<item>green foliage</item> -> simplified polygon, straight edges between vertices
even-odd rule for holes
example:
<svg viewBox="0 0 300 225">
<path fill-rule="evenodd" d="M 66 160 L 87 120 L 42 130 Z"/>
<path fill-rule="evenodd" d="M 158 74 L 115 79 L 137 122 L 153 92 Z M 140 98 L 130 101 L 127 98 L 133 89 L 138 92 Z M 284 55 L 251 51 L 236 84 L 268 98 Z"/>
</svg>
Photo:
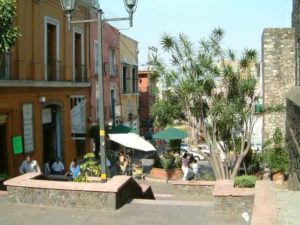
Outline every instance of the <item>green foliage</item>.
<svg viewBox="0 0 300 225">
<path fill-rule="evenodd" d="M 234 185 L 235 187 L 244 188 L 251 188 L 255 187 L 256 179 L 256 177 L 254 176 L 242 175 L 244 176 L 239 176 L 235 178 Z"/>
<path fill-rule="evenodd" d="M 9 178 L 8 174 L 4 173 L 2 173 L 1 175 L 0 173 L 0 178 L 5 179 L 5 180 L 8 179 L 9 179 Z"/>
<path fill-rule="evenodd" d="M 85 161 L 81 164 L 80 165 L 80 169 L 81 175 L 82 177 L 78 180 L 83 179 L 83 181 L 87 175 L 88 176 L 95 176 L 99 177 L 101 174 L 101 166 L 100 166 L 98 161 L 95 157 L 94 153 L 87 153 L 84 157 Z M 83 176 L 84 178 L 82 178 Z"/>
<path fill-rule="evenodd" d="M 178 153 L 180 153 L 181 145 L 181 141 L 182 143 L 181 139 L 173 139 L 175 140 L 171 140 L 170 139 L 169 144 L 170 151 Z"/>
<path fill-rule="evenodd" d="M 160 155 L 156 155 L 155 159 L 154 160 L 154 167 L 159 168 L 168 169 L 181 168 L 181 158 L 179 154 L 171 151 L 167 151 L 166 153 Z"/>
<path fill-rule="evenodd" d="M 281 128 L 276 128 L 276 129 L 273 135 L 273 139 L 269 141 L 268 140 L 268 144 L 265 144 L 264 147 L 262 155 L 262 161 L 267 164 L 267 165 L 273 173 L 280 172 L 284 172 L 288 171 L 290 163 L 289 156 L 288 152 L 285 146 L 282 133 L 280 129 Z"/>
<path fill-rule="evenodd" d="M 170 153 L 168 153 L 168 152 L 160 156 L 161 164 L 164 169 L 172 169 L 174 165 L 175 159 L 174 155 Z"/>
<path fill-rule="evenodd" d="M 0 53 L 10 52 L 9 51 L 14 45 L 17 39 L 20 35 L 19 30 L 14 25 L 14 21 L 16 17 L 16 1 L 14 0 L 0 0 Z"/>
<path fill-rule="evenodd" d="M 212 181 L 216 180 L 216 179 L 213 173 L 209 172 L 205 172 L 205 173 L 198 175 L 200 176 L 195 177 L 195 180 L 201 180 L 208 181 Z"/>
</svg>

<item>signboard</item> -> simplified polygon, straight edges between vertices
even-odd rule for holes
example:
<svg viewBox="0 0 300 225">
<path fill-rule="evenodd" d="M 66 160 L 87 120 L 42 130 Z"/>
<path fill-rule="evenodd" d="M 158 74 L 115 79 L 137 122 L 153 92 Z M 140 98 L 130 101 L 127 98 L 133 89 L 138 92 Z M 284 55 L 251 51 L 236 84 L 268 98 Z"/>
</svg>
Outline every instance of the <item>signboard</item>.
<svg viewBox="0 0 300 225">
<path fill-rule="evenodd" d="M 21 154 L 23 151 L 22 140 L 22 136 L 14 136 L 13 139 L 13 151 L 14 155 L 19 154 Z"/>
<path fill-rule="evenodd" d="M 82 100 L 74 106 L 71 110 L 71 121 L 72 123 L 71 132 L 75 134 L 83 134 L 86 132 L 85 123 L 85 108 L 86 100 Z"/>
<path fill-rule="evenodd" d="M 25 152 L 29 152 L 34 150 L 34 145 L 33 126 L 33 104 L 31 103 L 25 103 L 27 104 L 23 104 L 23 122 L 24 140 L 24 150 Z"/>
</svg>

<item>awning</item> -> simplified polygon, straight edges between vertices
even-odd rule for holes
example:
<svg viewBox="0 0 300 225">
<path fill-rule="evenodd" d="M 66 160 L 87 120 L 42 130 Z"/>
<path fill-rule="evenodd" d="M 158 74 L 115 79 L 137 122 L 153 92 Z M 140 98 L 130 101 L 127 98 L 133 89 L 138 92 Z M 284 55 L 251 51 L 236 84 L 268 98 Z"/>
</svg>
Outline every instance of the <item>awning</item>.
<svg viewBox="0 0 300 225">
<path fill-rule="evenodd" d="M 121 134 L 109 134 L 110 140 L 111 140 L 120 144 L 126 147 L 143 151 L 147 152 L 148 151 L 156 151 L 155 147 L 149 142 L 140 136 L 136 134 L 132 133 L 123 134 L 125 133 Z"/>
<path fill-rule="evenodd" d="M 157 133 L 153 135 L 153 137 L 154 139 L 169 140 L 183 139 L 187 137 L 188 137 L 187 133 L 184 131 L 176 128 L 170 127 L 165 129 L 164 130 Z"/>
</svg>

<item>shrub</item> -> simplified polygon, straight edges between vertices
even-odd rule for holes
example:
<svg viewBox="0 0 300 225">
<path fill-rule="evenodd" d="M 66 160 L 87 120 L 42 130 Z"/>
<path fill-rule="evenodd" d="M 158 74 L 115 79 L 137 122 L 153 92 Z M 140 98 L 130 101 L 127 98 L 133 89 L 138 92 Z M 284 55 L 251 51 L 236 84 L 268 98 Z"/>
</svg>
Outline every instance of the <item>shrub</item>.
<svg viewBox="0 0 300 225">
<path fill-rule="evenodd" d="M 255 186 L 256 178 L 257 177 L 253 176 L 243 175 L 244 176 L 239 176 L 235 178 L 234 186 L 236 187 L 245 188 L 253 188 Z"/>
<path fill-rule="evenodd" d="M 87 153 L 84 157 L 84 162 L 80 164 L 80 176 L 77 178 L 73 180 L 76 182 L 85 182 L 87 181 L 86 177 L 89 176 L 94 176 L 99 177 L 101 174 L 101 165 L 100 167 L 99 162 L 96 158 L 94 153 Z"/>
</svg>

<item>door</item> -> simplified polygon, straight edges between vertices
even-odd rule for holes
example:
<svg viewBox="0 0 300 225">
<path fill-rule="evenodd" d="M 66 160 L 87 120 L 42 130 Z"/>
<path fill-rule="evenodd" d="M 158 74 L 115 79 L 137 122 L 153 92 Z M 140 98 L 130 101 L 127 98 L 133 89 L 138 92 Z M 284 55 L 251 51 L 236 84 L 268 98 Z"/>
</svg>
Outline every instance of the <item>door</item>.
<svg viewBox="0 0 300 225">
<path fill-rule="evenodd" d="M 0 174 L 8 174 L 8 169 L 7 154 L 6 137 L 7 139 L 6 128 L 6 124 L 4 123 L 2 124 L 0 124 Z"/>
<path fill-rule="evenodd" d="M 43 108 L 42 118 L 43 124 L 43 138 L 44 160 L 45 163 L 48 160 L 53 160 L 58 157 L 63 161 L 62 146 L 62 130 L 61 132 L 62 126 L 61 107 L 57 105 L 50 105 Z"/>
</svg>

